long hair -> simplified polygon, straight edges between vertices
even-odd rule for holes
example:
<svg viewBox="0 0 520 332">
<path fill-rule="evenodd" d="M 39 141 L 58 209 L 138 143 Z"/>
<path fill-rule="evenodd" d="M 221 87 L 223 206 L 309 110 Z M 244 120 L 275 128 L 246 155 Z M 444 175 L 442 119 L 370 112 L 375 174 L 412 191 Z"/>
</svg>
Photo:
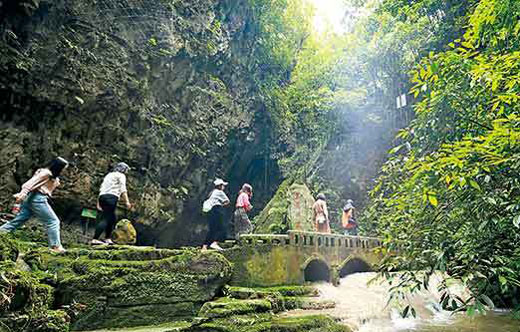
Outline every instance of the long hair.
<svg viewBox="0 0 520 332">
<path fill-rule="evenodd" d="M 249 184 L 245 183 L 242 187 L 242 188 L 239 192 L 239 196 L 241 193 L 245 193 L 252 194 L 253 190 L 252 186 Z"/>
<path fill-rule="evenodd" d="M 61 157 L 58 157 L 54 159 L 49 163 L 48 168 L 51 172 L 52 174 L 51 178 L 55 178 L 59 177 L 62 171 L 69 165 L 68 161 Z"/>
</svg>

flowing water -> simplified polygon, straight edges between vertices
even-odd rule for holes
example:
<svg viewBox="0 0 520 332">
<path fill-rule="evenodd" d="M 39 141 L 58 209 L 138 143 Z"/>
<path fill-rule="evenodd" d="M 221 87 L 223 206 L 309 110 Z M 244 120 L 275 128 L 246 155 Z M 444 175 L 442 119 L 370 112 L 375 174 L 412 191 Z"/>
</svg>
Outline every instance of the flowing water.
<svg viewBox="0 0 520 332">
<path fill-rule="evenodd" d="M 387 305 L 389 285 L 385 283 L 367 283 L 375 277 L 375 273 L 356 273 L 342 279 L 340 285 L 336 287 L 330 284 L 317 284 L 316 286 L 320 291 L 322 299 L 336 301 L 336 308 L 316 311 L 316 313 L 328 314 L 341 320 L 356 331 L 361 332 L 406 332 L 410 331 L 425 332 L 520 332 L 520 321 L 513 319 L 506 311 L 492 311 L 484 315 L 470 318 L 463 314 L 454 315 L 450 312 L 444 311 L 438 305 L 440 294 L 435 291 L 435 285 L 441 279 L 437 276 L 432 277 L 431 283 L 433 291 L 425 291 L 412 297 L 410 301 L 417 312 L 417 318 L 402 318 L 396 305 Z M 466 290 L 460 285 L 452 285 L 449 290 L 463 297 L 466 295 Z M 287 314 L 292 315 L 310 314 L 309 311 L 294 311 Z"/>
</svg>

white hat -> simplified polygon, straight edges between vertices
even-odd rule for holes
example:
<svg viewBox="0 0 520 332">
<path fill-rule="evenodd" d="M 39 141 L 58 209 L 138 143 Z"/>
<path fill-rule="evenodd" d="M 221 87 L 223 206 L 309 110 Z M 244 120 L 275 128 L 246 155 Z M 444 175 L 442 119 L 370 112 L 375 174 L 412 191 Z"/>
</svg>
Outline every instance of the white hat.
<svg viewBox="0 0 520 332">
<path fill-rule="evenodd" d="M 228 185 L 228 182 L 226 182 L 223 180 L 219 178 L 218 178 L 214 181 L 214 185 L 217 186 L 223 185 L 226 186 Z"/>
</svg>

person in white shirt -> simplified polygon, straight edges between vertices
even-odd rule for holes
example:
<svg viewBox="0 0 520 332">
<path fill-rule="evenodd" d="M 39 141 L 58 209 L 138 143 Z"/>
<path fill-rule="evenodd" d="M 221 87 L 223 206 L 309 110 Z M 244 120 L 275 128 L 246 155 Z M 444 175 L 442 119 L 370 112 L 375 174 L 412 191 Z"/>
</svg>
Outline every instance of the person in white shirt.
<svg viewBox="0 0 520 332">
<path fill-rule="evenodd" d="M 116 165 L 113 170 L 105 176 L 101 186 L 97 204 L 98 210 L 102 211 L 101 216 L 101 221 L 97 224 L 94 237 L 91 243 L 95 245 L 100 244 L 112 244 L 111 235 L 115 227 L 117 219 L 116 214 L 116 209 L 118 202 L 121 197 L 127 208 L 131 210 L 131 204 L 129 200 L 126 185 L 126 173 L 131 169 L 126 163 L 122 162 Z M 100 236 L 105 231 L 105 242 L 99 240 Z"/>
<path fill-rule="evenodd" d="M 208 246 L 213 249 L 218 250 L 223 250 L 218 244 L 219 241 L 223 241 L 226 235 L 224 221 L 224 216 L 223 212 L 224 207 L 229 205 L 230 201 L 224 191 L 225 186 L 229 184 L 221 179 L 216 179 L 214 182 L 215 188 L 210 194 L 208 199 L 203 203 L 203 212 L 208 213 L 208 221 L 209 231 L 205 240 L 202 249 L 206 251 Z"/>
</svg>

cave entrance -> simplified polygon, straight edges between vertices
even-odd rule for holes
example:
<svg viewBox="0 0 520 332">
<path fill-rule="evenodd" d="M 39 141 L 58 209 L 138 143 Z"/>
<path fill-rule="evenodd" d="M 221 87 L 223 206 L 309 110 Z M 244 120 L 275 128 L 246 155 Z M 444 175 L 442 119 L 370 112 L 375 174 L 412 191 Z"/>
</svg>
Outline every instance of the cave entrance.
<svg viewBox="0 0 520 332">
<path fill-rule="evenodd" d="M 357 258 L 354 258 L 345 263 L 339 272 L 339 277 L 342 278 L 348 275 L 361 272 L 369 272 L 373 271 L 370 265 L 361 259 Z"/>
<path fill-rule="evenodd" d="M 304 280 L 307 282 L 325 281 L 330 282 L 330 271 L 328 265 L 324 261 L 316 259 L 311 261 L 304 269 Z"/>
</svg>

